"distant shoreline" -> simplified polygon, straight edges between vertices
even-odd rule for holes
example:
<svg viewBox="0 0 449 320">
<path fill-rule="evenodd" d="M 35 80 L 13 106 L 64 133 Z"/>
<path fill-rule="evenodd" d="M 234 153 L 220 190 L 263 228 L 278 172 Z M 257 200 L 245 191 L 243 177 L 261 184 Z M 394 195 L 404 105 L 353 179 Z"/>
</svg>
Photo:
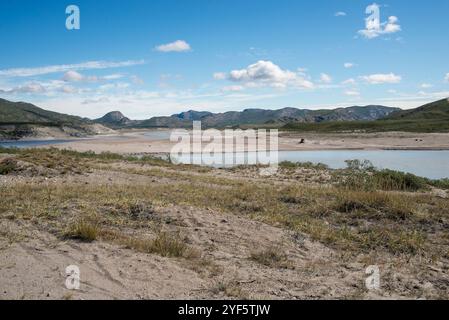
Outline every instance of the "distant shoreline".
<svg viewBox="0 0 449 320">
<path fill-rule="evenodd" d="M 405 132 L 373 133 L 321 133 L 317 134 L 307 133 L 280 132 L 278 150 L 283 151 L 330 151 L 334 150 L 387 151 L 444 151 L 449 150 L 449 133 L 409 133 Z M 4 140 L 0 143 L 21 143 L 42 141 L 50 142 L 38 147 L 56 147 L 62 149 L 70 149 L 78 151 L 109 152 L 124 154 L 152 154 L 169 153 L 174 143 L 169 141 L 169 130 L 162 129 L 160 130 L 146 130 L 119 132 L 115 134 L 100 135 L 78 138 L 37 138 L 14 140 Z M 51 140 L 65 141 L 52 145 Z M 303 138 L 305 143 L 299 143 Z M 242 148 L 236 151 L 243 151 Z M 151 137 L 151 133 L 156 134 Z"/>
</svg>

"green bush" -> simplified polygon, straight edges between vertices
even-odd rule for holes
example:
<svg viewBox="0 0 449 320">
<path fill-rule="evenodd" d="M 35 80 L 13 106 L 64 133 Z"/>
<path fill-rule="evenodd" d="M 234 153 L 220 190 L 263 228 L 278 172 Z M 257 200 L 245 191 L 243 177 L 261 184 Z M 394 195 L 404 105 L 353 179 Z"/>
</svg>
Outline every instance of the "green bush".
<svg viewBox="0 0 449 320">
<path fill-rule="evenodd" d="M 443 181 L 445 180 L 432 181 L 426 178 L 419 177 L 410 173 L 406 173 L 387 169 L 381 170 L 377 170 L 369 160 L 347 160 L 347 169 L 337 172 L 336 178 L 341 180 L 339 184 L 341 186 L 353 190 L 363 190 L 406 191 L 415 191 L 428 189 L 429 185 L 433 185 L 449 186 L 449 181 Z"/>
<path fill-rule="evenodd" d="M 301 162 L 283 161 L 279 163 L 279 167 L 287 169 L 304 168 L 308 169 L 325 170 L 329 169 L 330 168 L 326 165 L 321 163 L 303 162 Z"/>
<path fill-rule="evenodd" d="M 8 158 L 0 161 L 0 175 L 6 175 L 19 169 L 16 160 L 9 158 Z"/>
<path fill-rule="evenodd" d="M 396 171 L 386 169 L 379 171 L 375 171 L 371 178 L 373 180 L 373 184 L 377 187 L 377 189 L 389 191 L 391 190 L 410 191 L 416 191 L 428 188 L 428 180 L 425 178 L 419 177 L 413 174 Z"/>
</svg>

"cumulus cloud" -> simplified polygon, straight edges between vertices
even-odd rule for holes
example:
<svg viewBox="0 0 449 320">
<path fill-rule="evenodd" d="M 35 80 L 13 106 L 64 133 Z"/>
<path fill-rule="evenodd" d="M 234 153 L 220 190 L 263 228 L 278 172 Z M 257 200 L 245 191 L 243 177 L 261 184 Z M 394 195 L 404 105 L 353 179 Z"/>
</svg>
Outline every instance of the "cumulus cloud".
<svg viewBox="0 0 449 320">
<path fill-rule="evenodd" d="M 63 80 L 67 82 L 76 82 L 83 81 L 84 77 L 83 75 L 76 71 L 72 70 L 70 70 L 65 73 L 63 77 Z"/>
<path fill-rule="evenodd" d="M 387 74 L 374 74 L 360 77 L 369 84 L 387 84 L 385 83 L 394 84 L 399 83 L 402 79 L 402 77 L 394 74 L 395 73 L 391 73 Z"/>
<path fill-rule="evenodd" d="M 332 82 L 332 78 L 328 74 L 322 73 L 321 72 L 320 78 L 320 82 L 327 84 L 328 84 Z"/>
<path fill-rule="evenodd" d="M 353 63 L 347 62 L 345 63 L 344 64 L 344 68 L 350 69 L 348 68 L 352 68 L 356 65 Z"/>
<path fill-rule="evenodd" d="M 424 83 L 419 86 L 424 89 L 425 89 L 433 87 L 433 85 L 428 83 Z"/>
<path fill-rule="evenodd" d="M 288 86 L 299 87 L 309 89 L 314 87 L 313 83 L 294 72 L 280 68 L 279 66 L 270 61 L 260 60 L 244 69 L 234 70 L 229 73 L 228 78 L 233 81 L 245 83 L 248 87 L 263 86 L 269 86 L 279 88 L 285 88 Z"/>
<path fill-rule="evenodd" d="M 336 17 L 340 17 L 348 15 L 345 13 L 347 12 L 339 11 L 334 14 Z"/>
<path fill-rule="evenodd" d="M 402 30 L 399 24 L 399 20 L 397 16 L 393 16 L 388 17 L 388 20 L 382 23 L 380 21 L 378 17 L 373 19 L 371 15 L 370 17 L 365 20 L 365 25 L 366 23 L 365 29 L 359 30 L 357 33 L 368 39 L 376 38 L 382 35 L 396 33 Z M 380 7 L 375 3 L 367 7 L 366 13 L 371 14 L 375 12 L 380 12 Z"/>
<path fill-rule="evenodd" d="M 191 49 L 190 45 L 185 41 L 183 40 L 178 40 L 171 43 L 163 44 L 156 47 L 156 50 L 162 52 L 181 52 L 190 51 Z"/>
<path fill-rule="evenodd" d="M 118 62 L 96 61 L 90 61 L 78 64 L 56 65 L 47 66 L 34 68 L 19 68 L 0 70 L 0 76 L 9 77 L 26 77 L 42 75 L 54 73 L 60 73 L 67 72 L 73 70 L 77 70 L 106 69 L 113 68 L 126 67 L 144 64 L 146 62 L 143 60 L 129 60 L 127 61 Z"/>
</svg>

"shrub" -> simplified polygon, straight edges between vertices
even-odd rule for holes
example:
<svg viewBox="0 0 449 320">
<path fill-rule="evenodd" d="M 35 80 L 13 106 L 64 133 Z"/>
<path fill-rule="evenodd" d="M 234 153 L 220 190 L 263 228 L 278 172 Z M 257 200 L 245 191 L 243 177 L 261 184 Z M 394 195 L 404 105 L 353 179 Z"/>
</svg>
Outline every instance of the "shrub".
<svg viewBox="0 0 449 320">
<path fill-rule="evenodd" d="M 302 162 L 283 161 L 279 163 L 279 167 L 287 169 L 291 169 L 302 168 L 320 170 L 326 170 L 330 168 L 326 165 L 322 163 Z"/>
<path fill-rule="evenodd" d="M 379 189 L 388 191 L 392 190 L 409 191 L 417 191 L 422 189 L 426 189 L 428 186 L 427 184 L 428 180 L 409 173 L 405 173 L 386 169 L 385 170 L 377 171 L 372 175 L 371 179 L 373 179 L 374 185 Z"/>
<path fill-rule="evenodd" d="M 337 172 L 336 178 L 341 179 L 339 185 L 352 190 L 362 190 L 367 191 L 371 190 L 398 191 L 415 191 L 427 189 L 429 184 L 431 183 L 431 180 L 408 173 L 386 169 L 382 170 L 377 170 L 370 161 L 364 160 L 347 160 L 347 169 Z M 445 185 L 444 181 L 439 184 Z"/>
<path fill-rule="evenodd" d="M 12 172 L 14 172 L 18 170 L 19 169 L 18 166 L 17 161 L 11 158 L 7 158 L 0 161 L 0 175 L 6 175 Z"/>
</svg>

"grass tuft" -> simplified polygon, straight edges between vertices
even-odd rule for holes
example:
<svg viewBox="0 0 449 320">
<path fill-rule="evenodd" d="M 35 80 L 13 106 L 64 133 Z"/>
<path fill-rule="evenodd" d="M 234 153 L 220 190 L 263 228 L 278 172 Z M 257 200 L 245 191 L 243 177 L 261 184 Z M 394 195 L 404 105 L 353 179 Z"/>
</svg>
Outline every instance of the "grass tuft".
<svg viewBox="0 0 449 320">
<path fill-rule="evenodd" d="M 279 248 L 273 247 L 260 251 L 251 253 L 250 259 L 262 265 L 273 268 L 289 269 L 293 269 L 293 265 L 291 261 L 289 261 L 286 254 Z"/>
<path fill-rule="evenodd" d="M 90 222 L 90 221 L 82 219 L 70 225 L 67 229 L 64 234 L 65 238 L 74 239 L 87 242 L 92 242 L 96 240 L 99 234 L 100 230 L 98 224 Z"/>
</svg>

